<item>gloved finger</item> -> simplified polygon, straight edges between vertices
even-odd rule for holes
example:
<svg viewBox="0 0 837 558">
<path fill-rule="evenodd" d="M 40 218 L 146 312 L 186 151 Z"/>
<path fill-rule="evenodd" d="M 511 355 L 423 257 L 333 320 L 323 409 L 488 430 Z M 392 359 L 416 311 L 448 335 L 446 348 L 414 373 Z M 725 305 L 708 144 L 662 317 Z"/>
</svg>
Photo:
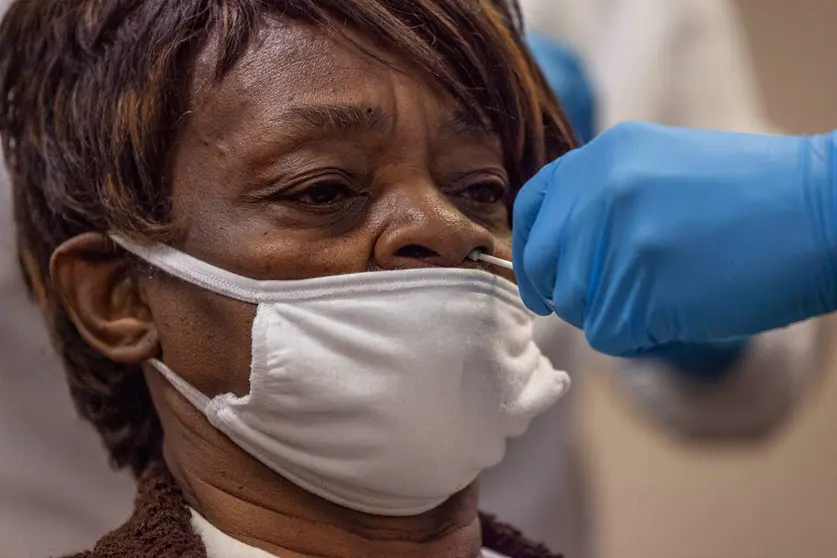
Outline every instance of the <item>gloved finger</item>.
<svg viewBox="0 0 837 558">
<path fill-rule="evenodd" d="M 552 313 L 551 308 L 541 296 L 535 286 L 526 265 L 525 257 L 530 240 L 531 232 L 541 210 L 542 204 L 551 185 L 551 181 L 554 174 L 553 166 L 559 164 L 555 162 L 543 168 L 522 188 L 517 197 L 514 205 L 513 236 L 512 250 L 515 275 L 522 300 L 527 307 L 537 314 L 545 316 Z"/>
<path fill-rule="evenodd" d="M 539 298 L 544 301 L 554 311 L 555 307 L 553 296 L 556 286 L 556 277 L 559 264 L 561 240 L 560 235 L 564 227 L 566 212 L 555 199 L 558 194 L 553 175 L 550 179 L 551 187 L 547 189 L 539 212 L 530 230 L 529 239 L 525 248 L 523 259 L 523 264 L 529 279 Z"/>
<path fill-rule="evenodd" d="M 586 252 L 587 245 L 568 243 L 567 234 L 562 229 L 572 218 L 576 205 L 568 205 L 560 213 L 556 213 L 537 223 L 533 232 L 533 237 L 544 240 L 543 246 L 533 246 L 533 253 L 553 252 L 554 256 L 550 267 L 546 261 L 532 266 L 543 265 L 543 270 L 539 272 L 539 276 L 544 278 L 544 284 L 537 284 L 538 289 L 550 289 L 548 296 L 554 313 L 567 323 L 579 329 L 585 329 L 591 274 L 589 263 L 590 254 Z M 581 242 L 581 238 L 586 238 L 587 232 L 583 228 L 580 232 L 574 224 L 573 231 L 573 241 Z M 551 229 L 548 235 L 539 230 L 542 225 L 546 231 Z M 589 226 L 591 222 L 583 224 Z"/>
</svg>

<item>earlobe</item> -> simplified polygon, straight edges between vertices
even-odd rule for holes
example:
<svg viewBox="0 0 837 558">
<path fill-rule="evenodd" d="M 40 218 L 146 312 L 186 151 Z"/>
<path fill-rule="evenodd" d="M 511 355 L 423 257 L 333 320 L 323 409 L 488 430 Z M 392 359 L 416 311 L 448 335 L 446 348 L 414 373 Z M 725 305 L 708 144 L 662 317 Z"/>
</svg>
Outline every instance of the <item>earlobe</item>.
<svg viewBox="0 0 837 558">
<path fill-rule="evenodd" d="M 96 233 L 86 233 L 68 240 L 56 249 L 52 256 L 50 267 L 51 281 L 60 295 L 63 305 L 80 334 L 91 347 L 115 362 L 126 364 L 137 364 L 158 355 L 158 334 L 139 282 L 132 270 L 126 255 L 117 250 L 104 234 Z"/>
</svg>

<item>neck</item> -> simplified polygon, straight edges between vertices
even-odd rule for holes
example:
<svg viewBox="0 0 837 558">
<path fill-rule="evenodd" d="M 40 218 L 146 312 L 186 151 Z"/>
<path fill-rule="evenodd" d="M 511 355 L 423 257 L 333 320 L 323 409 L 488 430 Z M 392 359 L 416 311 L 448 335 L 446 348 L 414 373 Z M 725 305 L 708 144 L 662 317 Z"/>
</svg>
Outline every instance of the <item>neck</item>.
<svg viewBox="0 0 837 558">
<path fill-rule="evenodd" d="M 184 493 L 187 503 L 219 530 L 244 543 L 284 558 L 425 558 L 429 556 L 444 556 L 448 558 L 475 558 L 480 555 L 481 537 L 478 515 L 476 490 L 473 486 L 454 496 L 439 508 L 418 516 L 406 517 L 390 517 L 374 516 L 340 507 L 302 490 L 256 461 L 214 428 L 172 390 L 164 388 L 165 394 L 151 388 L 168 401 L 163 405 L 157 405 L 164 426 L 166 462 Z"/>
</svg>

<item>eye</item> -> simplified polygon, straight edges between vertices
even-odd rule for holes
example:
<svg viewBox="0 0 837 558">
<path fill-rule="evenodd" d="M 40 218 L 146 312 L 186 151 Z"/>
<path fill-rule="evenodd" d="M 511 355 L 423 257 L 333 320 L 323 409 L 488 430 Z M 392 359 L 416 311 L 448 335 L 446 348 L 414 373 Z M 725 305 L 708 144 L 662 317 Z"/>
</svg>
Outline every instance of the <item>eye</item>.
<svg viewBox="0 0 837 558">
<path fill-rule="evenodd" d="M 505 199 L 507 188 L 503 183 L 497 180 L 486 180 L 470 185 L 462 191 L 462 195 L 473 202 L 481 204 L 494 204 L 502 201 Z"/>
<path fill-rule="evenodd" d="M 353 193 L 348 186 L 341 182 L 334 180 L 328 180 L 315 183 L 301 191 L 296 197 L 297 201 L 308 205 L 317 206 L 325 206 L 337 204 L 347 198 L 351 197 Z"/>
</svg>

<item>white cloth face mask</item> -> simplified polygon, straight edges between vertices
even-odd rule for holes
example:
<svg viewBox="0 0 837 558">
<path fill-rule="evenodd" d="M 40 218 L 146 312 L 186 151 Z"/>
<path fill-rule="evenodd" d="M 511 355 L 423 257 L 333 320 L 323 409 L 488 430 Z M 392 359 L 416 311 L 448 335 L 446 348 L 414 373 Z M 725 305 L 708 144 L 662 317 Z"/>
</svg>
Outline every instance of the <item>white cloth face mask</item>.
<svg viewBox="0 0 837 558">
<path fill-rule="evenodd" d="M 444 268 L 373 272 L 291 281 L 257 281 L 229 273 L 164 245 L 139 246 L 115 234 L 113 240 L 131 253 L 171 275 L 218 294 L 258 306 L 252 329 L 250 392 L 244 397 L 228 393 L 208 398 L 159 361 L 151 362 L 219 430 L 252 456 L 298 486 L 329 501 L 365 513 L 394 516 L 416 515 L 437 507 L 503 458 L 507 438 L 523 434 L 531 419 L 555 403 L 570 387 L 567 373 L 555 370 L 533 342 L 533 317 L 521 302 L 514 284 L 484 271 Z"/>
</svg>

